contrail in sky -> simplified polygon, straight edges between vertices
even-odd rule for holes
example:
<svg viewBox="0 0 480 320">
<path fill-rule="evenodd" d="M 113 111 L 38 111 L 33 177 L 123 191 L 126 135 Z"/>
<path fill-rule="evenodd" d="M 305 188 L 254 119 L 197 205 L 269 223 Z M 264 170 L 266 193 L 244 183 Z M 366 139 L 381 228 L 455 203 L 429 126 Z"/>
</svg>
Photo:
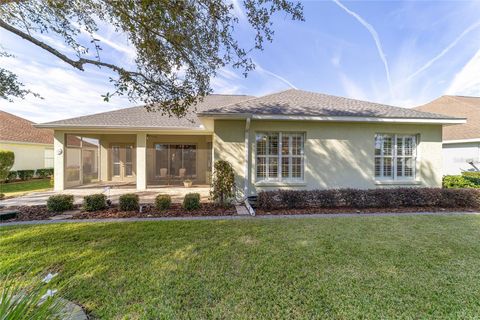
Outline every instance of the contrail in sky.
<svg viewBox="0 0 480 320">
<path fill-rule="evenodd" d="M 377 32 L 371 24 L 370 24 L 359 15 L 346 7 L 338 0 L 333 0 L 336 4 L 350 15 L 354 17 L 357 21 L 365 27 L 371 35 L 375 42 L 377 49 L 379 55 L 384 65 L 385 70 L 391 96 L 393 97 L 392 83 L 391 81 L 389 68 L 385 54 Z"/>
</svg>

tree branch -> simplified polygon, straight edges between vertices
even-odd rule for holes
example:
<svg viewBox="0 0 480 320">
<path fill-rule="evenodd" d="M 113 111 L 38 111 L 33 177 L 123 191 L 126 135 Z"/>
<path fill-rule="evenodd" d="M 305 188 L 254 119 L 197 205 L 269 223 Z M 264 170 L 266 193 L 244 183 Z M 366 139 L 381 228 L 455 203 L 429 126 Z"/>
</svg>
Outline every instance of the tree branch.
<svg viewBox="0 0 480 320">
<path fill-rule="evenodd" d="M 79 58 L 78 60 L 74 60 L 65 55 L 56 49 L 40 41 L 28 34 L 8 24 L 0 18 L 0 27 L 15 34 L 49 52 L 68 64 L 79 70 L 84 71 L 84 65 L 89 64 L 106 67 L 111 69 L 119 73 L 127 73 L 133 75 L 141 75 L 140 73 L 129 71 L 115 65 L 97 60 L 95 60 L 84 58 Z"/>
</svg>

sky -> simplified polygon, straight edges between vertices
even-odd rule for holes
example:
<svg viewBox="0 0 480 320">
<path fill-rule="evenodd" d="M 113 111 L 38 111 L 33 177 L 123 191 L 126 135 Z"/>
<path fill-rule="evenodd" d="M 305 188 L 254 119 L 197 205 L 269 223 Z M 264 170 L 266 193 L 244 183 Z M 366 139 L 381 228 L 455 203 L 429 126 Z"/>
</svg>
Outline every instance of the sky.
<svg viewBox="0 0 480 320">
<path fill-rule="evenodd" d="M 264 51 L 256 51 L 250 54 L 257 67 L 245 79 L 239 70 L 226 66 L 210 82 L 215 93 L 261 95 L 294 88 L 406 107 L 421 105 L 443 95 L 459 95 L 480 96 L 480 1 L 332 1 L 303 1 L 305 22 L 291 21 L 283 14 L 274 17 L 275 36 L 272 43 L 266 43 Z M 125 98 L 115 98 L 105 103 L 100 95 L 113 91 L 109 81 L 110 71 L 89 66 L 84 72 L 75 70 L 55 57 L 0 28 L 0 43 L 5 50 L 14 54 L 15 58 L 0 58 L 0 66 L 16 73 L 24 84 L 33 91 L 40 93 L 43 100 L 31 96 L 11 102 L 0 100 L 0 109 L 37 122 L 46 122 L 117 109 L 136 105 Z M 127 67 L 134 66 L 135 51 L 122 34 L 117 33 L 107 25 L 103 25 L 96 36 L 100 41 L 102 58 Z M 235 33 L 244 48 L 249 48 L 253 45 L 252 33 L 240 4 L 242 0 L 232 0 L 239 20 Z M 63 43 L 49 34 L 43 34 L 40 38 L 64 53 L 73 56 L 71 50 Z"/>
</svg>

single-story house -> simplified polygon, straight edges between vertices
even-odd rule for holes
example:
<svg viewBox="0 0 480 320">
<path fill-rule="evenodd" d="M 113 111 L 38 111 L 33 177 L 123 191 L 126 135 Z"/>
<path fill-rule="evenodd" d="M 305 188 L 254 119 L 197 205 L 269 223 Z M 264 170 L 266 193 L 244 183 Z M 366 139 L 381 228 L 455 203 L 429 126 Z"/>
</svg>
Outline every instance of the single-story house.
<svg viewBox="0 0 480 320">
<path fill-rule="evenodd" d="M 32 170 L 48 168 L 53 168 L 54 164 L 53 145 L 53 130 L 47 129 L 35 128 L 33 122 L 6 112 L 0 110 L 0 149 L 13 151 L 15 155 L 15 161 L 12 170 Z"/>
<path fill-rule="evenodd" d="M 144 190 L 152 186 L 181 185 L 183 180 L 191 180 L 198 185 L 209 185 L 214 161 L 221 159 L 229 161 L 235 170 L 238 189 L 248 195 L 253 195 L 262 190 L 285 188 L 303 189 L 346 188 L 373 188 L 381 186 L 414 186 L 437 187 L 441 185 L 442 173 L 442 126 L 466 123 L 464 119 L 375 103 L 292 89 L 261 97 L 234 95 L 210 95 L 191 109 L 190 113 L 184 118 L 169 117 L 159 112 L 150 112 L 141 106 L 41 124 L 36 127 L 53 129 L 55 140 L 55 190 L 91 183 L 135 183 L 138 190 Z"/>
<path fill-rule="evenodd" d="M 457 175 L 464 171 L 475 171 L 480 168 L 480 97 L 454 96 L 443 96 L 424 105 L 415 108 L 416 110 L 441 114 L 448 116 L 466 118 L 467 122 L 463 124 L 454 126 L 445 126 L 443 130 L 443 173 L 446 175 Z"/>
</svg>

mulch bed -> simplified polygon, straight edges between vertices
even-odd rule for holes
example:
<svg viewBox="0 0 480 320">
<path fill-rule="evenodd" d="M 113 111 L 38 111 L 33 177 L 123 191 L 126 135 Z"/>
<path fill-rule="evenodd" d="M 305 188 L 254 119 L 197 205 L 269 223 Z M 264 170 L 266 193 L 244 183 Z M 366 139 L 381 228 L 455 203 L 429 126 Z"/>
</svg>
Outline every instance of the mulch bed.
<svg viewBox="0 0 480 320">
<path fill-rule="evenodd" d="M 186 217 L 209 216 L 221 216 L 234 215 L 236 214 L 236 210 L 234 206 L 223 208 L 210 203 L 202 203 L 201 208 L 196 210 L 188 211 L 182 208 L 181 204 L 175 204 L 174 202 L 168 210 L 162 211 L 157 210 L 152 204 L 144 205 L 142 212 L 132 211 L 120 211 L 117 206 L 105 210 L 92 212 L 81 212 L 73 215 L 73 219 L 90 219 L 94 218 L 98 219 L 105 218 L 123 218 L 140 217 L 144 218 L 153 217 Z"/>
<path fill-rule="evenodd" d="M 120 211 L 117 206 L 113 206 L 105 210 L 90 212 L 82 211 L 73 213 L 72 219 L 92 219 L 123 218 L 142 217 L 140 218 L 159 217 L 187 217 L 210 216 L 227 216 L 236 215 L 236 211 L 234 206 L 225 208 L 219 207 L 212 203 L 202 203 L 202 207 L 197 210 L 187 211 L 179 204 L 173 203 L 171 208 L 165 211 L 159 211 L 152 204 L 143 205 L 142 212 L 134 211 Z M 424 212 L 470 212 L 479 211 L 479 208 L 450 208 L 428 207 L 410 207 L 408 208 L 370 208 L 364 209 L 342 208 L 322 208 L 288 209 L 262 210 L 257 208 L 255 211 L 257 215 L 289 215 L 312 214 L 328 214 L 351 213 L 401 213 Z M 0 223 L 16 221 L 46 220 L 61 213 L 48 212 L 46 206 L 27 206 L 11 207 L 7 209 L 19 211 L 17 218 L 4 221 L 0 221 Z M 75 209 L 80 210 L 82 206 L 76 205 Z"/>
<path fill-rule="evenodd" d="M 263 210 L 257 208 L 255 211 L 257 215 L 289 215 L 312 214 L 328 214 L 351 213 L 369 213 L 373 214 L 378 213 L 401 213 L 424 212 L 474 212 L 480 210 L 477 208 L 450 208 L 428 207 L 402 207 L 400 208 L 367 208 L 363 209 L 345 208 L 315 208 L 293 209 L 285 209 Z"/>
<path fill-rule="evenodd" d="M 212 203 L 202 203 L 201 208 L 196 210 L 188 211 L 182 208 L 180 204 L 173 203 L 170 209 L 163 211 L 159 211 L 151 204 L 143 205 L 142 212 L 134 211 L 120 211 L 117 206 L 113 206 L 105 210 L 90 212 L 83 211 L 73 213 L 72 219 L 91 219 L 114 218 L 123 218 L 140 217 L 144 218 L 153 217 L 184 217 L 207 216 L 223 216 L 234 215 L 236 214 L 236 210 L 234 206 L 227 207 L 225 208 L 217 206 Z M 19 212 L 17 218 L 4 221 L 0 221 L 0 223 L 4 222 L 19 221 L 46 220 L 61 213 L 49 212 L 45 205 L 39 205 L 35 206 L 29 206 L 9 207 L 8 210 L 14 210 Z M 81 209 L 80 205 L 75 207 L 76 210 Z"/>
</svg>

